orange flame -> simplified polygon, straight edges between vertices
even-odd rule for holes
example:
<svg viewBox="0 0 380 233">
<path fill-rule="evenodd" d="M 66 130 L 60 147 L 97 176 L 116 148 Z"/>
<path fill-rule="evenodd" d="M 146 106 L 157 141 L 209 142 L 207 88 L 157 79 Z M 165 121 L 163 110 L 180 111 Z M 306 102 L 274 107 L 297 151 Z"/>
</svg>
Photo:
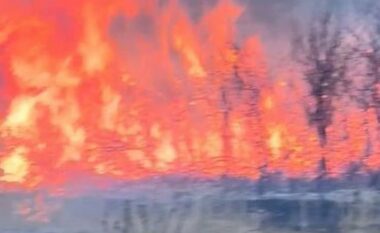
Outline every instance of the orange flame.
<svg viewBox="0 0 380 233">
<path fill-rule="evenodd" d="M 260 166 L 266 165 L 269 171 L 280 172 L 288 176 L 315 177 L 321 154 L 328 154 L 327 166 L 332 175 L 342 173 L 351 162 L 362 161 L 371 169 L 379 168 L 380 163 L 376 156 L 361 159 L 360 155 L 365 145 L 365 134 L 359 129 L 362 119 L 359 113 L 353 113 L 346 125 L 350 135 L 349 142 L 340 140 L 338 133 L 332 133 L 333 142 L 324 149 L 320 149 L 315 133 L 307 124 L 300 101 L 302 95 L 287 85 L 293 76 L 285 71 L 275 74 L 275 79 L 270 80 L 264 49 L 260 37 L 256 34 L 236 46 L 236 23 L 245 8 L 232 1 L 220 0 L 197 19 L 192 19 L 185 6 L 174 0 L 159 4 L 155 1 L 114 0 L 106 1 L 63 0 L 51 1 L 38 0 L 31 3 L 20 1 L 2 1 L 0 12 L 0 76 L 5 85 L 1 86 L 0 100 L 5 111 L 0 112 L 0 134 L 2 143 L 0 169 L 2 169 L 1 182 L 32 188 L 48 185 L 62 185 L 79 175 L 102 176 L 125 180 L 146 178 L 152 175 L 182 173 L 213 177 L 224 174 L 255 179 L 261 176 Z M 340 126 L 336 123 L 330 130 L 336 132 Z M 378 153 L 378 145 L 374 145 L 372 154 Z M 255 88 L 261 93 L 255 97 Z"/>
</svg>

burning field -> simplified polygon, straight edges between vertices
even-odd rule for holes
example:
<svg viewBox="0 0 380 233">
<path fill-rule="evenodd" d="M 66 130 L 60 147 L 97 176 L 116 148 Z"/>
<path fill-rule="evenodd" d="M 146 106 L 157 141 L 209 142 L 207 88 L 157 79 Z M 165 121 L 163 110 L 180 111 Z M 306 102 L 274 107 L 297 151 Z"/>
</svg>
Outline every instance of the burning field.
<svg viewBox="0 0 380 233">
<path fill-rule="evenodd" d="M 101 223 L 98 228 L 84 228 L 81 232 L 165 233 L 200 232 L 231 232 L 238 228 L 243 232 L 265 232 L 261 227 L 285 223 L 266 232 L 274 232 L 282 228 L 296 231 L 337 232 L 358 216 L 375 220 L 362 223 L 377 228 L 378 209 L 368 207 L 379 202 L 376 191 L 380 187 L 380 29 L 377 1 L 324 1 L 319 5 L 311 1 L 291 0 L 62 0 L 0 0 L 0 191 L 0 230 L 38 229 L 39 224 L 61 228 L 66 220 L 76 226 L 81 225 L 78 220 Z M 311 224 L 313 209 L 323 216 L 327 208 L 335 225 Z M 107 211 L 108 205 L 120 213 L 110 229 Z M 351 195 L 338 193 L 344 189 L 354 190 L 360 200 L 347 198 Z M 177 193 L 191 193 L 191 201 L 177 201 Z M 216 224 L 203 223 L 201 211 Z M 286 220 L 276 219 L 278 213 L 293 216 Z M 170 183 L 174 178 L 176 185 L 156 185 L 164 180 Z M 303 201 L 294 193 L 302 193 L 311 198 Z M 139 196 L 148 192 L 156 194 L 141 200 Z M 170 195 L 170 201 L 164 202 L 161 195 Z M 231 190 L 236 192 L 231 199 L 227 194 Z M 286 195 L 273 199 L 274 193 Z M 219 223 L 229 225 L 218 230 Z M 297 199 L 289 205 L 289 197 Z M 178 219 L 171 215 L 178 210 Z M 328 199 L 326 192 L 336 198 Z"/>
</svg>

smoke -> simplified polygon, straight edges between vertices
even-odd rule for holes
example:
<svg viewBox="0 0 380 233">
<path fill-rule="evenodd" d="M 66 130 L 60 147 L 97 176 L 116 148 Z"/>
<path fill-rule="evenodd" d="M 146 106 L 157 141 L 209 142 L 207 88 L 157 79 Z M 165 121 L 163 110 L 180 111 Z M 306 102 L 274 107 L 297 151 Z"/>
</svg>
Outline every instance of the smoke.
<svg viewBox="0 0 380 233">
<path fill-rule="evenodd" d="M 187 10 L 189 16 L 193 22 L 194 23 L 198 23 L 201 19 L 207 12 L 208 11 L 217 5 L 218 1 L 219 0 L 180 0 L 180 4 Z"/>
</svg>

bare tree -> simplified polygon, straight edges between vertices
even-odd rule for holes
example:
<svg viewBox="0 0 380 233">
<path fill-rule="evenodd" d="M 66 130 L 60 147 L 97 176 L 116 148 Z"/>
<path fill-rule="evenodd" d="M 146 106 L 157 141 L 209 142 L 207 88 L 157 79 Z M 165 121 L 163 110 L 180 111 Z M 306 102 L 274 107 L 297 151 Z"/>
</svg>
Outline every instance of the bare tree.
<svg viewBox="0 0 380 233">
<path fill-rule="evenodd" d="M 363 125 L 366 133 L 366 147 L 362 160 L 369 156 L 373 153 L 372 148 L 373 147 L 370 135 L 369 121 L 367 116 L 372 109 L 376 116 L 377 126 L 377 137 L 380 137 L 380 12 L 379 14 L 380 4 L 370 1 L 366 8 L 361 12 L 360 17 L 364 19 L 361 25 L 357 26 L 357 31 L 352 33 L 356 40 L 356 49 L 357 53 L 363 65 L 361 70 L 364 70 L 363 80 L 360 80 L 355 97 L 359 106 L 366 114 Z M 378 186 L 380 174 L 379 172 L 369 171 L 370 178 L 369 185 L 373 187 Z M 364 164 L 361 160 L 359 164 Z"/>
<path fill-rule="evenodd" d="M 361 41 L 366 41 L 359 50 L 363 58 L 364 58 L 366 67 L 365 78 L 363 81 L 360 89 L 360 93 L 358 97 L 359 103 L 364 110 L 367 111 L 371 109 L 375 110 L 377 121 L 380 125 L 380 14 L 377 10 L 370 13 L 372 19 L 370 19 L 371 23 L 369 28 L 366 29 L 367 33 Z M 379 10 L 379 6 L 375 6 L 376 9 Z"/>
<path fill-rule="evenodd" d="M 331 12 L 324 12 L 318 15 L 306 32 L 302 33 L 298 33 L 293 43 L 293 49 L 295 57 L 303 69 L 303 75 L 310 90 L 310 95 L 312 103 L 305 106 L 305 110 L 310 124 L 316 127 L 320 143 L 323 148 L 327 142 L 327 135 L 326 128 L 332 124 L 334 109 L 334 102 L 348 89 L 350 81 L 347 76 L 347 67 L 350 56 L 350 52 L 346 45 L 343 30 L 341 26 Z"/>
<path fill-rule="evenodd" d="M 249 118 L 258 117 L 259 110 L 258 112 L 259 87 L 254 82 L 256 75 L 252 68 L 246 64 L 242 64 L 241 58 L 244 57 L 244 60 L 255 59 L 248 54 L 244 54 L 242 49 L 237 45 L 233 43 L 228 48 L 235 58 L 240 58 L 232 62 L 230 61 L 226 61 L 225 70 L 217 71 L 216 75 L 221 76 L 223 81 L 220 83 L 219 90 L 220 111 L 223 117 L 222 133 L 224 149 L 224 153 L 223 157 L 225 161 L 227 175 L 229 170 L 228 166 L 233 158 L 231 144 L 231 126 L 230 120 L 232 114 L 238 110 L 240 106 L 248 106 L 244 114 Z"/>
</svg>

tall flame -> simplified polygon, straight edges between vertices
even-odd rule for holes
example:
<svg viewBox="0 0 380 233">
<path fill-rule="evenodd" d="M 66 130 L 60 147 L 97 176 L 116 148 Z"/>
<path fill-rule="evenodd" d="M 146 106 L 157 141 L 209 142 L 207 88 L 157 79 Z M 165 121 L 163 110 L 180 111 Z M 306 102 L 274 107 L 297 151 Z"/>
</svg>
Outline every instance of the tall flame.
<svg viewBox="0 0 380 233">
<path fill-rule="evenodd" d="M 2 81 L 0 98 L 1 182 L 33 188 L 45 185 L 61 185 L 67 182 L 73 182 L 78 175 L 99 176 L 125 180 L 140 179 L 154 175 L 182 173 L 208 177 L 227 175 L 256 179 L 261 176 L 263 165 L 271 172 L 280 172 L 287 176 L 315 177 L 321 154 L 327 154 L 327 169 L 333 174 L 340 174 L 353 162 L 362 161 L 360 154 L 365 146 L 365 134 L 360 130 L 361 118 L 360 113 L 352 113 L 347 129 L 351 136 L 348 143 L 339 139 L 339 133 L 332 133 L 333 142 L 325 148 L 320 148 L 315 134 L 308 126 L 302 108 L 298 103 L 303 96 L 290 86 L 292 75 L 285 71 L 275 74 L 275 79 L 270 79 L 264 49 L 259 35 L 254 35 L 237 44 L 236 22 L 244 11 L 243 7 L 231 0 L 219 0 L 212 6 L 202 5 L 203 9 L 199 17 L 192 17 L 182 3 L 174 0 L 158 1 L 111 0 L 107 1 L 64 0 L 50 1 L 2 1 L 0 11 L 0 76 Z M 380 164 L 375 156 L 363 160 L 372 169 L 378 168 Z M 337 123 L 332 128 L 341 129 Z"/>
</svg>

